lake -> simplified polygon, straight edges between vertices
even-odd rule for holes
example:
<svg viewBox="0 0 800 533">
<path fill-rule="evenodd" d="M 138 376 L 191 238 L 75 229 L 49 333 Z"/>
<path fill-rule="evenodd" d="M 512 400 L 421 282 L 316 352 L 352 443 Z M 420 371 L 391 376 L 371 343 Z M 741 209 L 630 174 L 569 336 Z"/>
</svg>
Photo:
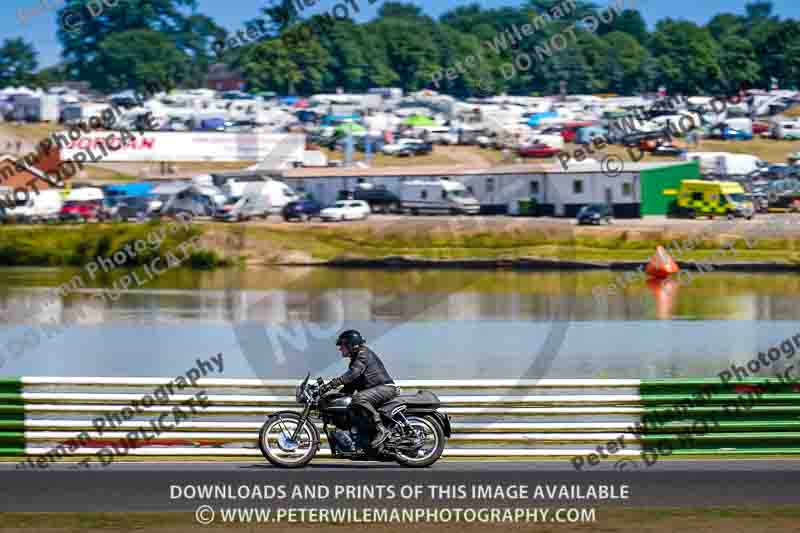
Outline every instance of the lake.
<svg viewBox="0 0 800 533">
<path fill-rule="evenodd" d="M 2 269 L 0 306 L 3 316 L 0 338 L 0 375 L 101 376 L 173 376 L 185 372 L 198 359 L 222 352 L 225 358 L 225 377 L 295 378 L 306 374 L 329 376 L 346 368 L 333 343 L 340 330 L 359 328 L 396 379 L 712 377 L 735 361 L 743 363 L 800 331 L 800 277 L 794 275 L 709 273 L 695 276 L 690 283 L 665 287 L 632 282 L 620 294 L 598 297 L 592 293 L 619 275 L 605 271 L 535 272 L 459 270 L 357 270 L 328 268 L 230 269 L 213 272 L 172 271 L 136 290 L 109 293 L 110 279 L 88 285 L 51 302 L 46 291 L 67 281 L 76 273 L 67 269 Z"/>
</svg>

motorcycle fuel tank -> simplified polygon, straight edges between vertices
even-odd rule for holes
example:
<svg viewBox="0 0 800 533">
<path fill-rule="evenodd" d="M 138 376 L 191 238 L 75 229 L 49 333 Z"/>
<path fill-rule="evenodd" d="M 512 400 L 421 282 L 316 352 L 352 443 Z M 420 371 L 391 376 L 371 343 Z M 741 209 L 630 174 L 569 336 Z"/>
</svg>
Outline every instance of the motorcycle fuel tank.
<svg viewBox="0 0 800 533">
<path fill-rule="evenodd" d="M 338 393 L 328 393 L 320 401 L 320 409 L 328 411 L 343 411 L 347 409 L 350 404 L 352 399 L 349 395 Z"/>
</svg>

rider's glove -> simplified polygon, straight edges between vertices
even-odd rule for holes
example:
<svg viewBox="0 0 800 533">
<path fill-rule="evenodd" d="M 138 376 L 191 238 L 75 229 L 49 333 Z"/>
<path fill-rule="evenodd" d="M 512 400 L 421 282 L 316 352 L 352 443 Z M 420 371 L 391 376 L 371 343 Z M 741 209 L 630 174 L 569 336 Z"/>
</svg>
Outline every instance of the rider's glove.
<svg viewBox="0 0 800 533">
<path fill-rule="evenodd" d="M 335 378 L 327 383 L 322 385 L 320 388 L 320 394 L 325 394 L 325 393 L 338 387 L 339 385 L 338 381 Z"/>
</svg>

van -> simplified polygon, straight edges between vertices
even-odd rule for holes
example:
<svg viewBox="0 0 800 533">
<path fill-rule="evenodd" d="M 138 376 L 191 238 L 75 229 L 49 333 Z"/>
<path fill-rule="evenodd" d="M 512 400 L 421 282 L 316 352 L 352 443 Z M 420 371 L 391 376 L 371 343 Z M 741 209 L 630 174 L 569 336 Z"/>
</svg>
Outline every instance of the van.
<svg viewBox="0 0 800 533">
<path fill-rule="evenodd" d="M 40 191 L 37 195 L 35 192 L 29 194 L 27 198 L 18 194 L 16 200 L 16 206 L 6 210 L 6 216 L 25 221 L 36 222 L 51 220 L 58 220 L 60 211 L 63 205 L 62 195 L 59 190 L 48 189 Z"/>
<path fill-rule="evenodd" d="M 223 206 L 217 209 L 214 214 L 214 218 L 219 220 L 240 222 L 257 217 L 267 220 L 270 210 L 270 206 L 268 202 L 268 198 L 258 192 L 249 192 L 238 198 L 232 198 Z"/>
<path fill-rule="evenodd" d="M 420 180 L 406 181 L 401 184 L 401 207 L 413 215 L 417 215 L 421 212 L 434 212 L 456 214 L 476 214 L 480 212 L 480 206 L 477 200 L 463 184 L 448 177 L 443 177 L 438 179 L 427 181 Z"/>
<path fill-rule="evenodd" d="M 754 210 L 752 202 L 748 200 L 741 185 L 737 182 L 723 181 L 682 180 L 678 201 L 678 210 L 681 215 L 691 218 L 695 218 L 699 216 L 725 216 L 730 219 L 737 217 L 743 217 L 749 220 L 754 216 Z"/>
<path fill-rule="evenodd" d="M 258 187 L 262 194 L 267 197 L 271 212 L 280 213 L 283 207 L 290 202 L 298 199 L 297 195 L 287 184 L 256 172 L 244 172 L 242 173 L 212 174 L 214 184 L 220 187 L 227 198 L 239 198 L 243 196 L 246 190 L 253 190 L 254 187 Z"/>
</svg>

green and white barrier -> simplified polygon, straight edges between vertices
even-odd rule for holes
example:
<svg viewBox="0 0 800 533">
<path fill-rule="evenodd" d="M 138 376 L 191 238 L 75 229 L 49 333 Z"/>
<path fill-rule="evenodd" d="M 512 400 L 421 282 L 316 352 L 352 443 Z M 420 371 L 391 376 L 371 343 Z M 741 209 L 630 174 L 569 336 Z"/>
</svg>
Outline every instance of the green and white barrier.
<svg viewBox="0 0 800 533">
<path fill-rule="evenodd" d="M 716 379 L 620 380 L 561 379 L 557 380 L 487 380 L 477 381 L 437 380 L 398 382 L 407 394 L 423 388 L 435 391 L 452 419 L 453 433 L 445 453 L 446 457 L 569 457 L 594 453 L 597 446 L 622 437 L 628 445 L 616 453 L 615 457 L 640 455 L 642 449 L 668 441 L 677 455 L 777 455 L 800 454 L 800 385 L 778 382 L 764 384 L 762 379 L 725 384 Z M 68 455 L 72 457 L 89 456 L 158 419 L 167 420 L 177 407 L 183 406 L 201 389 L 208 403 L 169 429 L 130 449 L 126 456 L 177 457 L 258 457 L 257 433 L 267 415 L 278 410 L 300 410 L 293 397 L 298 380 L 200 379 L 194 388 L 174 392 L 165 401 L 131 410 L 132 416 L 97 430 L 96 418 L 111 418 L 170 380 L 166 378 L 89 378 L 25 377 L 0 380 L 0 457 L 43 456 L 82 433 L 87 438 Z M 328 453 L 323 439 L 322 456 Z"/>
</svg>

